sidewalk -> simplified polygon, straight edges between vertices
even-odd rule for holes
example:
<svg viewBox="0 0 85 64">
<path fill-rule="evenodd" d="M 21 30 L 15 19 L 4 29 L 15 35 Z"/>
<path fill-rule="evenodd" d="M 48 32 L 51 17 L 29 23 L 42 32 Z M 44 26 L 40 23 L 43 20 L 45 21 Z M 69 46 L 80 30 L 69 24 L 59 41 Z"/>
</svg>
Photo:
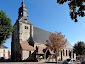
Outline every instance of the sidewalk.
<svg viewBox="0 0 85 64">
<path fill-rule="evenodd" d="M 38 62 L 0 62 L 0 64 L 42 64 L 44 63 Z"/>
</svg>

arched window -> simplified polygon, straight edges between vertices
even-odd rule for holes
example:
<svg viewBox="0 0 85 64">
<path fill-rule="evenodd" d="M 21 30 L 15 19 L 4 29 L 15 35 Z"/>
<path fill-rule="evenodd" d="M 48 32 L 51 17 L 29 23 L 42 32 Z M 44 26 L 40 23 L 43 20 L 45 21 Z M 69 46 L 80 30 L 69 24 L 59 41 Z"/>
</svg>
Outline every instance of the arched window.
<svg viewBox="0 0 85 64">
<path fill-rule="evenodd" d="M 63 51 L 63 57 L 65 55 L 64 52 L 64 48 Z"/>
<path fill-rule="evenodd" d="M 5 48 L 4 51 L 5 53 Z"/>
<path fill-rule="evenodd" d="M 22 13 L 21 11 L 21 15 L 22 17 Z"/>
<path fill-rule="evenodd" d="M 67 49 L 66 51 L 66 57 L 67 55 Z"/>
<path fill-rule="evenodd" d="M 28 30 L 28 25 L 27 28 Z"/>
<path fill-rule="evenodd" d="M 5 58 L 5 54 L 3 54 L 4 59 Z"/>
<path fill-rule="evenodd" d="M 69 50 L 69 56 L 71 59 L 71 50 Z"/>
<path fill-rule="evenodd" d="M 25 28 L 26 30 L 26 25 Z"/>
<path fill-rule="evenodd" d="M 74 57 L 74 52 L 73 54 L 73 59 Z"/>
<path fill-rule="evenodd" d="M 25 26 L 25 29 L 28 29 L 28 26 Z"/>
</svg>

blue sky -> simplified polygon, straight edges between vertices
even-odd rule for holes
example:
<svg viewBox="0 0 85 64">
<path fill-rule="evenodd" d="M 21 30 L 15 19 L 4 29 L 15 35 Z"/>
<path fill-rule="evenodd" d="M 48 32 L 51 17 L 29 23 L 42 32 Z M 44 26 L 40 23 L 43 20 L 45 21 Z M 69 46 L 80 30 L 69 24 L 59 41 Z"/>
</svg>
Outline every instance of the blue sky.
<svg viewBox="0 0 85 64">
<path fill-rule="evenodd" d="M 78 18 L 79 22 L 75 23 L 74 21 L 70 19 L 69 12 L 69 7 L 67 5 L 67 3 L 66 3 L 62 5 L 57 4 L 56 1 L 57 0 L 25 0 L 25 4 L 28 11 L 28 16 L 30 17 L 28 17 L 31 23 L 35 26 L 43 29 L 49 31 L 53 32 L 57 31 L 63 33 L 61 34 L 65 35 L 65 38 L 73 45 L 78 41 L 84 41 L 85 43 L 85 20 L 84 16 L 83 18 Z M 6 15 L 11 18 L 12 24 L 13 26 L 14 24 L 15 23 L 17 18 L 18 18 L 18 9 L 21 5 L 21 1 L 23 0 L 0 0 L 0 10 L 4 10 L 2 11 L 6 12 Z M 11 36 L 6 42 L 4 45 L 5 45 L 10 48 L 8 49 L 11 50 Z"/>
</svg>

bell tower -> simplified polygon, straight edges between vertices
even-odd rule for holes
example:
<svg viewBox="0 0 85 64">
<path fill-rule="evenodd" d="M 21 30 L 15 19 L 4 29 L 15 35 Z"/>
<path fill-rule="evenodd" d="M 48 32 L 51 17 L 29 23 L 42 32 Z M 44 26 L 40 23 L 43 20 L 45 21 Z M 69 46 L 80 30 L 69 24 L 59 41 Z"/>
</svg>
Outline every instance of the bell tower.
<svg viewBox="0 0 85 64">
<path fill-rule="evenodd" d="M 18 19 L 22 18 L 20 17 L 25 17 L 27 20 L 28 14 L 27 9 L 25 7 L 24 1 L 22 1 L 21 6 L 19 9 L 18 15 Z"/>
<path fill-rule="evenodd" d="M 31 22 L 29 21 L 28 17 L 28 13 L 26 8 L 25 7 L 24 1 L 22 1 L 21 4 L 21 6 L 18 11 L 18 18 L 13 27 L 14 31 L 13 32 L 11 46 L 11 48 L 12 52 L 11 50 L 12 58 L 13 59 L 21 60 L 22 58 L 21 49 L 22 51 L 21 47 L 21 43 L 24 41 L 28 41 L 28 44 L 32 45 L 33 47 L 34 43 L 32 37 L 33 39 L 33 26 Z"/>
<path fill-rule="evenodd" d="M 30 38 L 33 37 L 33 26 L 31 22 L 29 21 L 28 16 L 28 12 L 25 6 L 24 1 L 21 2 L 21 7 L 19 8 L 18 15 L 18 20 L 16 21 L 19 21 L 19 36 L 20 44 L 23 40 L 24 41 L 28 40 L 29 43 Z"/>
</svg>

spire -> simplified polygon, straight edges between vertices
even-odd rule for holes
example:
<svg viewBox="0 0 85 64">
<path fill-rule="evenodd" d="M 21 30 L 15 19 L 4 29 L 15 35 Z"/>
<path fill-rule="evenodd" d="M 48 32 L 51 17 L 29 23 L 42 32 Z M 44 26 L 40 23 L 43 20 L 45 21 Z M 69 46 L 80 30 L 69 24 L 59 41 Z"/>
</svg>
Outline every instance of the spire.
<svg viewBox="0 0 85 64">
<path fill-rule="evenodd" d="M 28 18 L 26 17 L 28 17 L 28 13 L 26 8 L 25 7 L 24 0 L 21 2 L 21 8 L 20 6 L 19 10 L 18 14 L 19 13 L 18 15 L 18 19 L 22 17 Z"/>
<path fill-rule="evenodd" d="M 21 5 L 24 7 L 25 7 L 24 0 L 23 0 Z"/>
</svg>

